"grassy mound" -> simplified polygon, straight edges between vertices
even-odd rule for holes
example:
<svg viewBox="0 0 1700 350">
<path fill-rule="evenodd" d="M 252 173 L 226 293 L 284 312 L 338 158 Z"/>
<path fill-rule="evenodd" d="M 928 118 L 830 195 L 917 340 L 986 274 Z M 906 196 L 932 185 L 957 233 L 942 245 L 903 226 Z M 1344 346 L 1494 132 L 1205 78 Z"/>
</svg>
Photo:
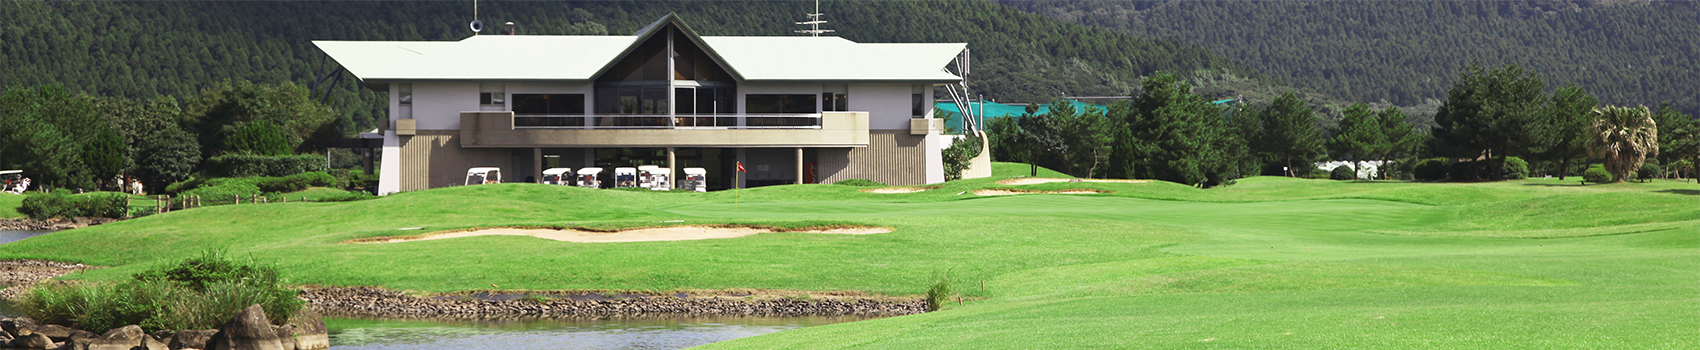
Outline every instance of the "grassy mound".
<svg viewBox="0 0 1700 350">
<path fill-rule="evenodd" d="M 1058 347 L 1253 347 L 1259 348 L 1428 347 L 1657 348 L 1700 341 L 1692 316 L 1700 311 L 1692 296 L 1700 292 L 1700 240 L 1694 184 L 1675 182 L 1591 185 L 1540 179 L 1479 183 L 1350 182 L 1262 177 L 1208 190 L 1172 183 L 1050 183 L 1019 186 L 1024 190 L 1097 189 L 1111 194 L 975 196 L 976 189 L 1003 188 L 999 176 L 937 184 L 938 189 L 906 194 L 864 193 L 856 186 L 792 185 L 707 193 L 650 193 L 522 184 L 452 187 L 346 203 L 297 203 L 199 208 L 48 235 L 0 246 L 0 258 L 34 258 L 113 266 L 70 278 L 119 281 L 150 266 L 210 247 L 274 262 L 297 283 L 333 286 L 372 285 L 426 292 L 478 290 L 494 284 L 513 289 L 667 290 L 745 288 L 858 291 L 921 296 L 942 279 L 967 302 L 927 314 L 814 327 L 714 344 L 710 348 L 842 347 L 911 348 Z M 894 232 L 875 235 L 831 235 L 779 232 L 730 239 L 586 244 L 525 236 L 485 236 L 379 245 L 337 244 L 350 239 L 399 236 L 426 232 L 497 226 L 612 228 L 716 224 L 786 227 L 861 225 L 892 227 Z"/>
</svg>

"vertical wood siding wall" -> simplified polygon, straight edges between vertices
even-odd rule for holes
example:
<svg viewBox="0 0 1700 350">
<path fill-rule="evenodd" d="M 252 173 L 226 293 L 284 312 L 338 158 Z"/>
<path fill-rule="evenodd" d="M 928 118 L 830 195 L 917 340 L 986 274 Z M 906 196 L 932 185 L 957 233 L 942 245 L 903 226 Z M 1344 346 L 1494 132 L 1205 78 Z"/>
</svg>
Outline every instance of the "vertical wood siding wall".
<svg viewBox="0 0 1700 350">
<path fill-rule="evenodd" d="M 474 167 L 500 167 L 504 173 L 504 177 L 508 177 L 508 172 L 519 171 L 529 172 L 529 169 L 512 169 L 511 153 L 510 149 L 470 149 L 460 148 L 459 131 L 432 131 L 420 130 L 416 136 L 403 137 L 401 148 L 401 159 L 400 191 L 409 191 L 463 185 L 467 169 Z"/>
<path fill-rule="evenodd" d="M 909 135 L 908 130 L 869 130 L 869 147 L 851 148 L 823 148 L 818 151 L 819 170 L 824 184 L 850 179 L 865 179 L 893 185 L 919 185 L 925 183 L 925 149 L 924 136 Z"/>
</svg>

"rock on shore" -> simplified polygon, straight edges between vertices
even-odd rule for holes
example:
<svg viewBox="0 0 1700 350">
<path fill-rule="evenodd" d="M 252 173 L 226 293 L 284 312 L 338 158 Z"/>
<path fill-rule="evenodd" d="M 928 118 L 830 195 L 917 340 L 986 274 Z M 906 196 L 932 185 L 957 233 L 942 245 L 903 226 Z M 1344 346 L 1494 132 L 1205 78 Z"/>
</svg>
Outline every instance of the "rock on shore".
<svg viewBox="0 0 1700 350">
<path fill-rule="evenodd" d="M 863 298 L 806 299 L 786 298 L 751 299 L 712 297 L 644 296 L 606 300 L 573 300 L 569 299 L 521 300 L 438 299 L 414 297 L 400 292 L 368 287 L 337 287 L 303 290 L 301 295 L 314 310 L 331 315 L 400 318 L 465 318 L 474 319 L 520 317 L 567 317 L 590 318 L 661 316 L 835 316 L 846 315 L 891 316 L 923 313 L 925 309 L 922 300 L 878 300 Z"/>
<path fill-rule="evenodd" d="M 0 299 L 9 300 L 15 300 L 21 295 L 21 291 L 39 282 L 77 271 L 92 268 L 84 265 L 40 260 L 6 260 L 0 262 L 0 286 L 8 286 L 0 292 Z"/>
<path fill-rule="evenodd" d="M 0 219 L 0 231 L 53 231 L 80 228 L 119 221 L 120 219 L 97 217 L 76 217 L 65 219 L 66 218 L 57 219 L 37 220 L 25 218 L 19 219 Z"/>
</svg>

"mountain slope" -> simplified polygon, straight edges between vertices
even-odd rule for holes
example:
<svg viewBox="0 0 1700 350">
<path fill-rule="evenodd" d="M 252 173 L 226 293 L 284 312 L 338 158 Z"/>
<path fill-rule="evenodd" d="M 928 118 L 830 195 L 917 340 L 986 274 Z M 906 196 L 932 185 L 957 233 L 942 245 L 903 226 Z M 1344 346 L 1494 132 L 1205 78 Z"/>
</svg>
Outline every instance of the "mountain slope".
<svg viewBox="0 0 1700 350">
<path fill-rule="evenodd" d="M 1115 29 L 1148 38 L 1171 38 L 1188 44 L 1201 45 L 1253 69 L 1296 86 L 1358 101 L 1386 100 L 1401 105 L 1417 104 L 1426 98 L 1441 98 L 1466 65 L 1476 62 L 1488 67 L 1513 62 L 1540 74 L 1552 87 L 1575 82 L 1608 103 L 1656 105 L 1667 100 L 1692 113 L 1700 111 L 1694 90 L 1700 78 L 1700 2 L 1680 1 L 1175 1 L 1004 0 L 1001 4 L 1088 25 Z"/>
</svg>

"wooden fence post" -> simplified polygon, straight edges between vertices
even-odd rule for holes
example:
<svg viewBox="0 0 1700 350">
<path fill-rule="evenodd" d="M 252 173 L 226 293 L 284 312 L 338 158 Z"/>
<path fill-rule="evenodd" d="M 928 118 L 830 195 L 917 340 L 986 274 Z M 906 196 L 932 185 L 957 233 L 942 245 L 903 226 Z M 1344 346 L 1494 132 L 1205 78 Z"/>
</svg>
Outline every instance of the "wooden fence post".
<svg viewBox="0 0 1700 350">
<path fill-rule="evenodd" d="M 240 204 L 240 195 L 233 195 L 234 197 L 234 204 Z"/>
</svg>

